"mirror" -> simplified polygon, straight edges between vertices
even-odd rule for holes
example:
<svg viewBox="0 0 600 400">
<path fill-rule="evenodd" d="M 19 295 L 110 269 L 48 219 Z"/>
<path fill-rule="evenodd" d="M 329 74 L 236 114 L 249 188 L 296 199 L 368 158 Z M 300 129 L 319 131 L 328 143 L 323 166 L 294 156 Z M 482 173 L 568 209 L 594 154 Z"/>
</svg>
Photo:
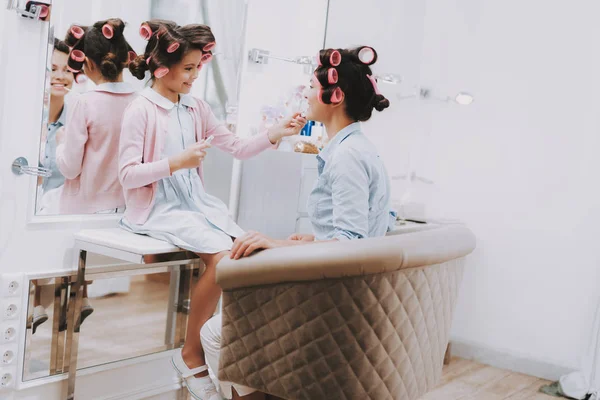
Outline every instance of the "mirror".
<svg viewBox="0 0 600 400">
<path fill-rule="evenodd" d="M 96 22 L 110 18 L 121 18 L 126 24 L 123 36 L 136 52 L 141 52 L 147 43 L 138 34 L 139 25 L 144 21 L 155 18 L 172 20 L 181 25 L 192 23 L 203 23 L 211 26 L 218 43 L 212 62 L 203 68 L 190 93 L 208 102 L 216 116 L 234 130 L 237 124 L 238 87 L 241 74 L 243 45 L 245 33 L 246 3 L 239 0 L 216 1 L 204 0 L 193 2 L 181 0 L 171 1 L 161 0 L 120 2 L 115 0 L 107 1 L 95 0 L 83 3 L 76 0 L 63 0 L 52 14 L 51 22 L 54 34 L 49 41 L 39 157 L 39 166 L 49 169 L 52 176 L 38 179 L 36 195 L 36 215 L 95 214 L 118 214 L 124 210 L 124 204 L 113 205 L 109 208 L 93 205 L 94 199 L 108 189 L 101 189 L 96 193 L 86 192 L 87 199 L 83 201 L 75 200 L 69 195 L 86 186 L 84 180 L 100 176 L 115 193 L 121 190 L 115 173 L 78 174 L 68 185 L 57 164 L 56 157 L 57 146 L 64 138 L 69 107 L 82 93 L 94 90 L 96 85 L 82 73 L 76 74 L 68 70 L 67 62 L 70 49 L 60 42 L 72 25 L 89 26 Z M 207 192 L 221 199 L 225 204 L 229 203 L 233 157 L 213 147 L 204 161 L 204 182 Z M 140 90 L 148 83 L 134 78 L 126 67 L 123 72 L 123 80 L 132 86 L 132 90 Z M 81 160 L 97 151 L 90 146 L 85 146 Z M 81 208 L 80 203 L 92 204 Z M 115 155 L 110 162 L 117 163 Z"/>
<path fill-rule="evenodd" d="M 184 339 L 191 283 L 199 277 L 200 269 L 189 266 L 176 266 L 164 271 L 145 275 L 136 275 L 126 280 L 110 278 L 95 279 L 86 283 L 81 316 L 75 320 L 75 332 L 79 331 L 78 370 L 180 347 Z M 28 315 L 23 380 L 27 381 L 68 372 L 68 352 L 71 347 L 67 340 L 68 311 L 72 304 L 71 285 L 68 277 L 56 277 L 48 279 L 32 279 L 29 285 Z"/>
</svg>

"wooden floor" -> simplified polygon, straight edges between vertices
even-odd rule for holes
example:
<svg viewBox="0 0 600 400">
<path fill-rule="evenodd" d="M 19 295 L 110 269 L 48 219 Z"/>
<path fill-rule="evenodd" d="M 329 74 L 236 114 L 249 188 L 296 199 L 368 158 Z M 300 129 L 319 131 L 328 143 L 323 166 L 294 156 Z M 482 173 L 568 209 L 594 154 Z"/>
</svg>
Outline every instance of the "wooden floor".
<svg viewBox="0 0 600 400">
<path fill-rule="evenodd" d="M 539 393 L 539 388 L 549 382 L 545 380 L 484 365 L 475 362 L 457 358 L 453 358 L 450 365 L 444 367 L 442 380 L 438 387 L 420 399 L 423 400 L 549 400 L 558 398 Z"/>
</svg>

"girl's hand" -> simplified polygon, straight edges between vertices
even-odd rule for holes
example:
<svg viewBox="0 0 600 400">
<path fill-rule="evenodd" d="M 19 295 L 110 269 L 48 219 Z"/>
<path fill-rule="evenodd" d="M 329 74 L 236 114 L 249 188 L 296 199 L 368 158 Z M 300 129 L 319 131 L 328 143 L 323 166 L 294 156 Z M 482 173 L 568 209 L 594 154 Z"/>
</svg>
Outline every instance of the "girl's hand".
<svg viewBox="0 0 600 400">
<path fill-rule="evenodd" d="M 268 135 L 270 140 L 273 144 L 277 142 L 284 137 L 291 136 L 299 134 L 299 133 L 307 122 L 306 118 L 302 117 L 300 113 L 297 113 L 292 116 L 285 118 L 269 129 Z"/>
<path fill-rule="evenodd" d="M 198 168 L 202 162 L 206 155 L 205 149 L 212 147 L 209 143 L 203 142 L 198 142 L 190 146 L 185 150 L 181 153 L 175 156 L 169 158 L 169 163 L 171 174 L 172 174 L 178 170 L 185 169 L 189 169 Z"/>
</svg>

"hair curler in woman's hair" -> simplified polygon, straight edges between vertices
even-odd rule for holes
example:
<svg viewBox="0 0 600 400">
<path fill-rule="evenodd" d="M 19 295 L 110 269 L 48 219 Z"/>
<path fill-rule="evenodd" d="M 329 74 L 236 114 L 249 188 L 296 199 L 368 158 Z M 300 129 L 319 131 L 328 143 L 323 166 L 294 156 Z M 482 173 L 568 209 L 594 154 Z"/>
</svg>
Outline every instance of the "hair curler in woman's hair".
<svg viewBox="0 0 600 400">
<path fill-rule="evenodd" d="M 371 65 L 375 63 L 377 56 L 377 55 L 373 48 L 372 48 L 368 46 L 364 46 L 358 50 L 357 56 L 360 61 L 361 62 L 366 65 Z"/>
<path fill-rule="evenodd" d="M 150 27 L 147 23 L 143 23 L 140 27 L 139 33 L 142 38 L 147 41 L 152 37 L 153 33 L 152 29 Z"/>
<path fill-rule="evenodd" d="M 173 42 L 167 49 L 167 53 L 173 53 L 179 49 L 180 45 L 181 44 L 177 42 Z"/>
<path fill-rule="evenodd" d="M 376 79 L 372 77 L 373 76 L 367 74 L 366 76 L 370 81 L 373 86 L 374 90 L 376 95 L 380 95 L 381 93 L 378 87 L 378 85 Z"/>
<path fill-rule="evenodd" d="M 164 67 L 160 67 L 154 71 L 154 74 L 155 78 L 159 79 L 163 77 L 169 73 L 169 68 Z"/>
<path fill-rule="evenodd" d="M 340 52 L 336 50 L 334 50 L 331 54 L 329 60 L 331 65 L 335 67 L 340 65 L 342 58 Z"/>
<path fill-rule="evenodd" d="M 83 61 L 84 63 L 86 57 L 84 53 L 80 50 L 72 50 L 69 56 L 68 63 L 68 70 L 74 73 L 80 72 L 82 70 L 83 66 Z"/>
<path fill-rule="evenodd" d="M 216 42 L 210 42 L 203 47 L 203 51 L 205 52 L 209 52 L 210 51 L 216 46 Z"/>
<path fill-rule="evenodd" d="M 338 73 L 336 69 L 332 67 L 328 69 L 328 83 L 332 85 L 337 83 L 338 81 Z"/>
<path fill-rule="evenodd" d="M 337 86 L 331 96 L 331 102 L 335 104 L 340 103 L 343 99 L 343 92 L 341 88 Z"/>
<path fill-rule="evenodd" d="M 132 50 L 131 49 L 128 53 L 128 63 L 131 63 L 137 56 L 136 52 Z"/>
<path fill-rule="evenodd" d="M 113 38 L 114 36 L 114 29 L 111 25 L 107 23 L 102 26 L 102 32 L 105 38 L 109 40 Z"/>
</svg>

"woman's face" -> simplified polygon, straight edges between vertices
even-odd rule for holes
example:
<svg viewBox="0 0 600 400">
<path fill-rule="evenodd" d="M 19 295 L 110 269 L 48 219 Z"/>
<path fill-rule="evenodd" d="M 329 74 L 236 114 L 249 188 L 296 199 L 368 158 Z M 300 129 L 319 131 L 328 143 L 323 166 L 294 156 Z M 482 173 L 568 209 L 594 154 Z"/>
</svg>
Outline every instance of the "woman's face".
<svg viewBox="0 0 600 400">
<path fill-rule="evenodd" d="M 74 79 L 74 75 L 67 68 L 68 55 L 54 49 L 52 57 L 51 87 L 51 97 L 64 97 L 72 87 Z"/>
<path fill-rule="evenodd" d="M 174 93 L 185 94 L 190 93 L 193 84 L 197 78 L 202 67 L 201 60 L 203 53 L 199 50 L 191 50 L 185 54 L 182 60 L 178 63 L 174 65 L 169 69 L 169 73 L 162 78 L 160 78 L 161 84 Z"/>
<path fill-rule="evenodd" d="M 311 82 L 309 87 L 305 89 L 304 96 L 308 103 L 308 108 L 306 114 L 306 119 L 321 122 L 325 122 L 330 111 L 328 106 L 320 102 L 318 98 L 319 92 L 322 87 L 317 78 L 313 75 L 311 79 Z"/>
</svg>

